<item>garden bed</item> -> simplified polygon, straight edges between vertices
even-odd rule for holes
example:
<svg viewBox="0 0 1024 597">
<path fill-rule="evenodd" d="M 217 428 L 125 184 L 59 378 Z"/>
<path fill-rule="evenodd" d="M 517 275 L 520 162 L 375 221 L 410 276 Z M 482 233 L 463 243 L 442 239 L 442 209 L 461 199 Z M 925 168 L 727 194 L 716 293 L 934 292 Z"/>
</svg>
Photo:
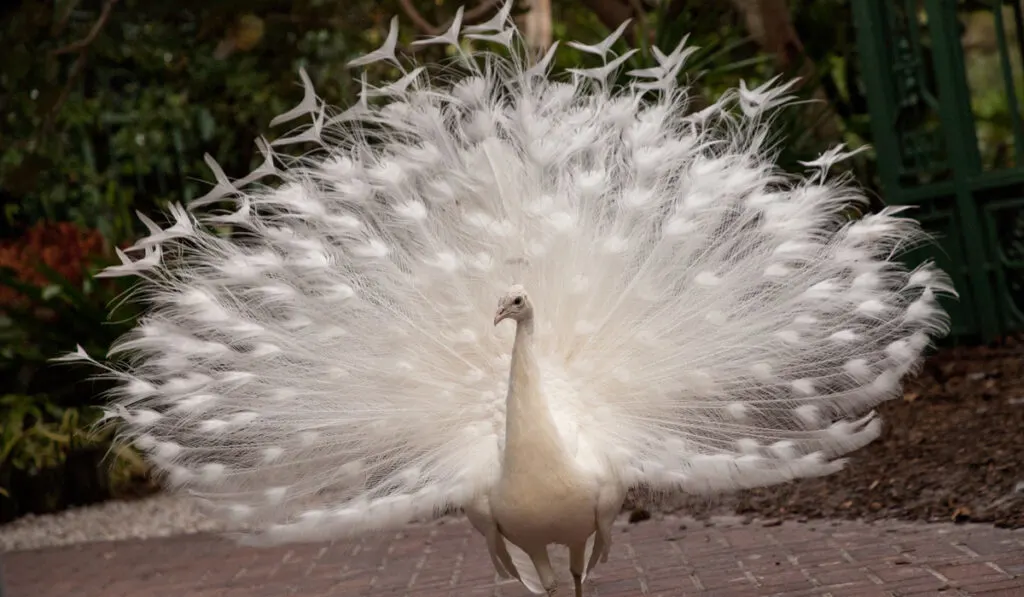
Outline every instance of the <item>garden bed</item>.
<svg viewBox="0 0 1024 597">
<path fill-rule="evenodd" d="M 1011 528 L 1024 527 L 1024 341 L 1011 339 L 999 347 L 950 348 L 929 359 L 920 375 L 907 383 L 903 399 L 887 403 L 878 408 L 886 428 L 881 438 L 868 447 L 853 454 L 846 468 L 835 475 L 709 499 L 686 497 L 669 500 L 660 509 L 701 517 L 732 512 L 758 519 L 849 518 L 877 519 L 886 518 L 931 521 L 984 522 Z M 644 518 L 644 512 L 634 512 L 634 518 Z"/>
</svg>

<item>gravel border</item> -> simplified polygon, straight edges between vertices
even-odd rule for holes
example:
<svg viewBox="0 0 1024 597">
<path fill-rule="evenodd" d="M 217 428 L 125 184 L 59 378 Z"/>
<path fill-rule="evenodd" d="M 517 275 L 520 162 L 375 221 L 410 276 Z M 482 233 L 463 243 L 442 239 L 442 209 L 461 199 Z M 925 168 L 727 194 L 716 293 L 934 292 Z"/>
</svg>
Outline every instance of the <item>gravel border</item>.
<svg viewBox="0 0 1024 597">
<path fill-rule="evenodd" d="M 228 522 L 204 515 L 192 497 L 165 494 L 157 494 L 143 498 L 128 500 L 115 500 L 44 515 L 28 515 L 0 526 L 0 553 L 13 551 L 32 550 L 93 542 L 156 538 L 203 533 L 219 533 L 235 529 Z M 752 518 L 723 514 L 709 516 L 702 522 L 724 526 L 748 524 Z M 655 510 L 638 519 L 662 518 L 667 515 Z"/>
<path fill-rule="evenodd" d="M 222 532 L 229 529 L 222 521 L 208 517 L 200 512 L 193 500 L 187 497 L 159 494 L 129 501 L 114 500 L 46 515 L 29 515 L 0 526 L 0 552 L 70 545 L 87 542 L 160 537 L 207 532 Z"/>
<path fill-rule="evenodd" d="M 0 553 L 75 545 L 83 543 L 135 539 L 159 538 L 202 533 L 218 533 L 234 530 L 228 522 L 204 515 L 192 497 L 165 494 L 157 494 L 143 498 L 128 500 L 115 500 L 44 515 L 27 515 L 0 527 Z M 686 523 L 686 527 L 699 528 L 706 526 L 727 527 L 745 526 L 752 523 L 766 526 L 777 526 L 780 520 L 731 514 L 727 509 L 713 513 L 706 513 L 699 519 L 654 508 L 629 514 L 627 510 L 620 521 L 632 523 L 648 520 L 677 519 Z M 819 521 L 825 524 L 838 521 Z"/>
</svg>

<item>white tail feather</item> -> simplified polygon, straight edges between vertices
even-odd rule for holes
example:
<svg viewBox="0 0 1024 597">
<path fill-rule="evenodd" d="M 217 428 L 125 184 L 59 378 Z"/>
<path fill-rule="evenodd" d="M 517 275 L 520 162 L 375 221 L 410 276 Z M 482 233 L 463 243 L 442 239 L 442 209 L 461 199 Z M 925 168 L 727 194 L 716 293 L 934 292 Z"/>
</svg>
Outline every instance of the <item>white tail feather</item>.
<svg viewBox="0 0 1024 597">
<path fill-rule="evenodd" d="M 401 81 L 373 92 L 365 84 L 357 107 L 331 119 L 304 74 L 305 98 L 274 123 L 309 117 L 312 123 L 284 140 L 319 143 L 320 151 L 287 160 L 263 142 L 264 166 L 234 184 L 211 162 L 218 185 L 197 203 L 236 202 L 228 214 L 172 210 L 174 224 L 139 241 L 106 275 L 143 275 L 151 308 L 139 325 L 110 352 L 127 356 L 111 415 L 175 486 L 193 492 L 219 511 L 260 531 L 252 540 L 273 542 L 337 537 L 393 527 L 460 507 L 495 483 L 501 463 L 511 330 L 490 325 L 495 301 L 513 278 L 528 289 L 537 313 L 537 348 L 554 418 L 566 435 L 579 438 L 622 484 L 702 493 L 759 486 L 832 472 L 843 465 L 840 457 L 878 437 L 880 422 L 871 415 L 849 422 L 898 393 L 900 378 L 916 367 L 931 338 L 947 329 L 937 296 L 953 294 L 948 279 L 930 264 L 909 273 L 895 258 L 925 239 L 917 224 L 893 209 L 851 221 L 842 210 L 867 203 L 856 187 L 826 180 L 825 170 L 848 155 L 837 149 L 808 164 L 815 175 L 795 181 L 774 168 L 766 144 L 771 113 L 788 102 L 789 85 L 742 86 L 699 113 L 687 114 L 688 90 L 674 85 L 691 48 L 681 45 L 622 89 L 609 84 L 627 55 L 562 76 L 548 74 L 551 52 L 536 66 L 483 51 L 465 60 L 466 74 L 433 81 L 422 67 L 404 69 Z M 504 11 L 488 24 L 461 28 L 467 36 L 521 48 Z M 394 22 L 383 46 L 352 65 L 398 60 Z M 228 221 L 246 234 L 225 239 L 207 225 Z M 619 32 L 599 44 L 577 47 L 606 58 Z M 460 33 L 459 20 L 436 41 L 452 42 Z M 272 174 L 281 181 L 273 187 L 251 184 Z"/>
</svg>

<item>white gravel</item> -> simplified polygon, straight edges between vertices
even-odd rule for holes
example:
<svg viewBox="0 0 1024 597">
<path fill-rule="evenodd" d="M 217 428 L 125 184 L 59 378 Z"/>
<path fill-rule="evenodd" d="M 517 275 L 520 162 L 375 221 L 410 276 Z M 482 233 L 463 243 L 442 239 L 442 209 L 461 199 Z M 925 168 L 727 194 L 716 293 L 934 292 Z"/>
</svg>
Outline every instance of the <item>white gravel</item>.
<svg viewBox="0 0 1024 597">
<path fill-rule="evenodd" d="M 112 501 L 41 516 L 29 515 L 0 526 L 0 551 L 26 550 L 96 541 L 159 537 L 205 532 L 218 532 L 228 530 L 223 522 L 207 517 L 187 498 L 163 495 L 158 495 L 131 501 Z"/>
<path fill-rule="evenodd" d="M 0 526 L 0 552 L 46 548 L 98 541 L 154 538 L 208 532 L 224 532 L 232 529 L 226 521 L 205 516 L 194 501 L 186 496 L 157 495 L 128 501 L 116 500 L 41 516 L 29 515 Z M 715 527 L 729 527 L 750 524 L 752 519 L 723 512 L 710 518 Z M 698 528 L 705 522 L 652 510 L 652 515 L 655 520 L 665 517 L 684 519 L 689 527 Z M 766 525 L 778 525 L 778 521 L 759 521 Z"/>
</svg>

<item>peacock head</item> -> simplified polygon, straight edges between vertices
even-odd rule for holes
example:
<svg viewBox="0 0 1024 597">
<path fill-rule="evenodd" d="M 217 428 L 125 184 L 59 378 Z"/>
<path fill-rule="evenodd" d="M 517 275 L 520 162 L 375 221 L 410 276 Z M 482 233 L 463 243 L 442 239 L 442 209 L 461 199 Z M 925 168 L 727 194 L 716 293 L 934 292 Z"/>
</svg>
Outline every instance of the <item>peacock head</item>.
<svg viewBox="0 0 1024 597">
<path fill-rule="evenodd" d="M 497 310 L 494 319 L 494 325 L 496 325 L 505 319 L 512 319 L 513 321 L 520 322 L 532 315 L 533 308 L 525 289 L 519 285 L 513 285 L 499 301 Z"/>
</svg>

